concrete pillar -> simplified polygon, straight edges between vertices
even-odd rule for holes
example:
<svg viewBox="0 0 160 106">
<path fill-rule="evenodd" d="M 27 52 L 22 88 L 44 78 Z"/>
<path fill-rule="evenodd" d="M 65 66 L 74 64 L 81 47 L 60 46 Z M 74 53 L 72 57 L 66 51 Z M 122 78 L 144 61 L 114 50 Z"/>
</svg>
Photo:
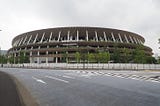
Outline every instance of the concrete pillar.
<svg viewBox="0 0 160 106">
<path fill-rule="evenodd" d="M 70 40 L 70 31 L 68 31 L 67 34 L 67 42 L 71 41 Z"/>
<path fill-rule="evenodd" d="M 49 42 L 51 42 L 52 38 L 52 32 L 50 33 Z"/>
<path fill-rule="evenodd" d="M 38 55 L 37 59 L 37 63 L 40 63 L 40 57 L 39 59 L 40 53 L 38 50 L 37 55 Z"/>
<path fill-rule="evenodd" d="M 45 35 L 45 31 L 43 34 L 40 42 L 42 43 Z"/>
<path fill-rule="evenodd" d="M 30 43 L 32 36 L 33 35 L 31 35 L 27 43 L 28 45 Z"/>
<path fill-rule="evenodd" d="M 79 31 L 77 29 L 77 43 L 79 40 Z"/>
<path fill-rule="evenodd" d="M 129 43 L 128 39 L 126 35 L 124 35 L 126 42 Z"/>
<path fill-rule="evenodd" d="M 23 37 L 22 37 L 18 45 L 19 46 L 20 46 L 23 40 Z"/>
<path fill-rule="evenodd" d="M 123 43 L 123 42 L 122 38 L 119 32 L 118 35 L 121 43 Z"/>
<path fill-rule="evenodd" d="M 59 42 L 61 34 L 61 31 L 59 31 L 58 38 L 58 42 Z"/>
<path fill-rule="evenodd" d="M 86 29 L 86 39 L 88 42 L 88 31 Z"/>
<path fill-rule="evenodd" d="M 57 56 L 55 62 L 58 63 L 58 59 Z M 56 53 L 57 54 L 58 54 L 57 50 Z"/>
<path fill-rule="evenodd" d="M 33 42 L 34 43 L 36 43 L 38 35 L 38 32 Z"/>
<path fill-rule="evenodd" d="M 46 57 L 46 63 L 48 63 L 48 57 Z M 48 51 L 46 51 L 46 55 L 48 56 Z"/>
<path fill-rule="evenodd" d="M 114 36 L 113 31 L 111 34 L 113 41 L 114 43 L 116 41 Z"/>
<path fill-rule="evenodd" d="M 104 38 L 107 43 L 107 39 L 106 34 L 107 33 L 103 32 Z"/>
<path fill-rule="evenodd" d="M 27 37 L 28 36 L 26 36 L 22 44 L 25 44 Z"/>
<path fill-rule="evenodd" d="M 30 63 L 33 63 L 32 58 L 32 51 L 30 51 Z"/>
<path fill-rule="evenodd" d="M 98 41 L 98 35 L 96 30 L 95 32 L 95 36 L 97 43 Z"/>
<path fill-rule="evenodd" d="M 55 60 L 56 58 L 55 62 L 58 63 L 58 58 L 56 56 Z"/>
</svg>

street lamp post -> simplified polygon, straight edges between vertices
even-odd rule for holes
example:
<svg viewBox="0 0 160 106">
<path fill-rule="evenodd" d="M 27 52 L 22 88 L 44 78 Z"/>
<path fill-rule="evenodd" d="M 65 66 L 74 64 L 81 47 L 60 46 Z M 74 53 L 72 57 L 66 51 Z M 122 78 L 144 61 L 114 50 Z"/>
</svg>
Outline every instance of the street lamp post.
<svg viewBox="0 0 160 106">
<path fill-rule="evenodd" d="M 2 66 L 2 56 L 1 49 L 1 45 L 0 48 L 0 56 L 1 68 Z M 0 31 L 2 31 L 1 29 Z"/>
</svg>

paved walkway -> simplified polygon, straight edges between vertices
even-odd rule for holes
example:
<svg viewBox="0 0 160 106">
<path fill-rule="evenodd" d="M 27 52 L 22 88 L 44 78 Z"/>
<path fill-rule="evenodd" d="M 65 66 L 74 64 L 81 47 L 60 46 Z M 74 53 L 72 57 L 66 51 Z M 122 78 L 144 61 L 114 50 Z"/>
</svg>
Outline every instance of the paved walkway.
<svg viewBox="0 0 160 106">
<path fill-rule="evenodd" d="M 0 106 L 23 106 L 23 104 L 20 100 L 20 98 L 17 91 L 16 86 L 14 82 L 9 75 L 3 72 L 0 72 Z"/>
</svg>

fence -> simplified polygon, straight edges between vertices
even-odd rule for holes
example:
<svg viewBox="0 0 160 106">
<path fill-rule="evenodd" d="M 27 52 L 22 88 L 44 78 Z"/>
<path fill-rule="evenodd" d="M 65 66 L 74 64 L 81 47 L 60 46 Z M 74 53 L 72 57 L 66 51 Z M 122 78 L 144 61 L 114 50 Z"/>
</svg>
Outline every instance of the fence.
<svg viewBox="0 0 160 106">
<path fill-rule="evenodd" d="M 101 64 L 103 63 L 95 64 L 88 64 L 90 63 L 86 64 L 88 63 L 82 64 L 78 64 L 74 63 L 76 64 L 71 63 L 73 64 L 61 63 L 51 63 L 45 64 L 47 63 L 40 64 L 36 64 L 37 63 L 33 64 L 3 64 L 3 67 L 22 68 L 44 68 L 59 69 L 90 69 L 105 70 L 160 70 L 160 64 L 133 64 L 129 63 L 131 64 L 117 63 L 109 63 Z"/>
</svg>

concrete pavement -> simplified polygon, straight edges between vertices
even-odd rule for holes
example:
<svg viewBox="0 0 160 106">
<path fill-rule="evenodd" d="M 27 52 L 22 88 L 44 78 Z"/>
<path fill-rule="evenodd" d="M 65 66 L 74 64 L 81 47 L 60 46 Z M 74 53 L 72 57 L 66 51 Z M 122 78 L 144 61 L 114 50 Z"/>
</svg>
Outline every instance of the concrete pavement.
<svg viewBox="0 0 160 106">
<path fill-rule="evenodd" d="M 22 102 L 18 92 L 16 88 L 16 86 L 12 78 L 7 74 L 3 72 L 0 72 L 0 106 L 21 106 L 25 105 L 23 104 L 23 100 Z"/>
</svg>

